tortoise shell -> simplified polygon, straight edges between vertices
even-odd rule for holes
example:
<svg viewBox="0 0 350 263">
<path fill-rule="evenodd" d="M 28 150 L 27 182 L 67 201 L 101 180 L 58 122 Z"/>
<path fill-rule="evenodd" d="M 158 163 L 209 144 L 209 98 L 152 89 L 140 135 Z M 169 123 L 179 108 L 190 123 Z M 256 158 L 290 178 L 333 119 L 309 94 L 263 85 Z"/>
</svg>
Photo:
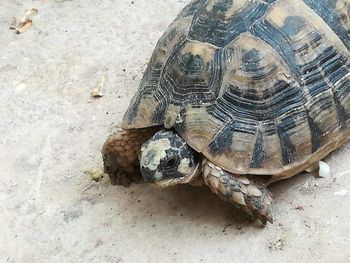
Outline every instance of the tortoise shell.
<svg viewBox="0 0 350 263">
<path fill-rule="evenodd" d="M 190 146 L 227 171 L 240 174 L 274 175 L 288 177 L 305 169 L 323 158 L 346 141 L 350 136 L 350 0 L 195 0 L 185 7 L 158 42 L 140 85 L 123 119 L 123 128 L 130 129 L 162 125 L 167 128 L 174 128 Z"/>
</svg>

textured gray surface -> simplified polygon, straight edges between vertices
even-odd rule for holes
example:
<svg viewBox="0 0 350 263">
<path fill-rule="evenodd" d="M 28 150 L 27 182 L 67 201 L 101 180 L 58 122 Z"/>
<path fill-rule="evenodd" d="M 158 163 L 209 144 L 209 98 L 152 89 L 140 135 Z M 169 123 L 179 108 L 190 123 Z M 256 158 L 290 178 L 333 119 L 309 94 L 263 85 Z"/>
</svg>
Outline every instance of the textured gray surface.
<svg viewBox="0 0 350 263">
<path fill-rule="evenodd" d="M 158 38 L 187 1 L 165 0 L 161 1 L 143 0 L 129 1 L 93 0 L 55 1 L 1 0 L 0 7 L 0 145 L 1 182 L 0 187 L 0 262 L 218 262 L 306 262 L 350 262 L 350 144 L 346 145 L 326 159 L 333 171 L 328 178 L 317 179 L 307 174 L 298 176 L 271 187 L 275 196 L 274 213 L 275 223 L 262 229 L 225 203 L 221 202 L 205 188 L 177 187 L 164 192 L 146 185 L 135 185 L 128 189 L 111 186 L 107 178 L 98 183 L 93 182 L 83 171 L 101 165 L 100 149 L 106 137 L 118 123 L 139 83 L 145 65 Z M 8 29 L 12 16 L 21 17 L 26 8 L 37 7 L 40 14 L 35 17 L 33 27 L 21 36 Z M 106 97 L 91 100 L 90 92 L 103 75 L 107 76 Z"/>
</svg>

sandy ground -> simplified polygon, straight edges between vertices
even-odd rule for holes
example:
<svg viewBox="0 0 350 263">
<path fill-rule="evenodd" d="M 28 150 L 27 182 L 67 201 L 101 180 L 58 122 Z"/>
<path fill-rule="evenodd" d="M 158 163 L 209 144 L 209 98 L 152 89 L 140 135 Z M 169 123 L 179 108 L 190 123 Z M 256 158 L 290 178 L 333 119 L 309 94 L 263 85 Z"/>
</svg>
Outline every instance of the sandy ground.
<svg viewBox="0 0 350 263">
<path fill-rule="evenodd" d="M 157 39 L 187 1 L 165 0 L 160 1 L 144 0 L 127 1 L 123 0 L 64 0 L 58 1 L 0 0 L 0 165 L 1 173 L 0 196 L 0 262 L 316 262 L 350 262 L 350 144 L 346 145 L 326 159 L 333 171 L 329 177 L 321 179 L 305 174 L 280 183 L 271 188 L 275 196 L 274 213 L 275 223 L 263 229 L 229 205 L 217 199 L 208 189 L 183 186 L 164 191 L 156 190 L 145 184 L 125 188 L 111 185 L 105 176 L 100 182 L 93 182 L 84 170 L 102 166 L 100 149 L 105 139 L 117 126 L 138 84 Z M 26 9 L 32 7 L 39 8 L 39 13 L 33 20 L 33 27 L 20 36 L 9 28 L 12 16 L 21 17 Z M 97 99 L 90 98 L 90 90 L 98 84 L 103 76 L 107 77 L 105 97 Z"/>
</svg>

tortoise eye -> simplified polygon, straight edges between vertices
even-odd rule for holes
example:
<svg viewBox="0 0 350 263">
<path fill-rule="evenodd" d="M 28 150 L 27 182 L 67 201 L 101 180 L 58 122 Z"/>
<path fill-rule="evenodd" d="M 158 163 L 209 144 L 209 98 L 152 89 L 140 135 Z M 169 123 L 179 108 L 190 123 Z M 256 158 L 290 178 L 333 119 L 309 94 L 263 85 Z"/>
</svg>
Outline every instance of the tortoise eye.
<svg viewBox="0 0 350 263">
<path fill-rule="evenodd" d="M 170 158 L 170 159 L 166 161 L 165 165 L 165 169 L 170 169 L 174 167 L 177 161 L 177 158 L 175 157 L 174 157 Z"/>
</svg>

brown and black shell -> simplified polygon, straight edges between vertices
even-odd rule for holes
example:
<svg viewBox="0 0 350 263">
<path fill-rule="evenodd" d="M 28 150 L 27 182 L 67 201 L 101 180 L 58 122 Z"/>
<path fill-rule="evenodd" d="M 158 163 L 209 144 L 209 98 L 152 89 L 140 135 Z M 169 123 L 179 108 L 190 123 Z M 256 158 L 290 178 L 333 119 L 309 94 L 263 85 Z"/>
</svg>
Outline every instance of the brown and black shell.
<svg viewBox="0 0 350 263">
<path fill-rule="evenodd" d="M 277 175 L 281 178 L 294 175 L 321 159 L 349 139 L 350 131 L 350 0 L 196 0 L 186 6 L 159 41 L 139 87 L 123 119 L 123 128 L 129 129 L 160 125 L 175 129 L 193 148 L 224 169 L 234 173 L 247 174 Z"/>
</svg>

